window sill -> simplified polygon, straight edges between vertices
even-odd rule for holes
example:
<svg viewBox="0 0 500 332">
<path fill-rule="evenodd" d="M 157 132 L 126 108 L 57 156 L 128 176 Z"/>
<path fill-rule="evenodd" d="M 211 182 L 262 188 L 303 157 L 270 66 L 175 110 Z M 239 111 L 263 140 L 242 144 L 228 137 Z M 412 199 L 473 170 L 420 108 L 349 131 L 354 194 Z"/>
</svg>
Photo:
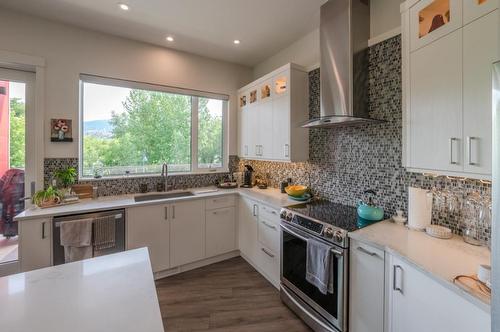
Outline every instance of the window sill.
<svg viewBox="0 0 500 332">
<path fill-rule="evenodd" d="M 150 174 L 136 174 L 116 176 L 110 176 L 98 178 L 88 177 L 79 177 L 78 180 L 81 181 L 95 181 L 118 180 L 131 179 L 150 178 L 161 178 L 161 173 L 152 173 Z M 209 174 L 222 174 L 229 173 L 229 169 L 220 169 L 216 171 L 213 171 L 187 172 L 169 173 L 167 177 L 186 176 L 206 175 Z"/>
</svg>

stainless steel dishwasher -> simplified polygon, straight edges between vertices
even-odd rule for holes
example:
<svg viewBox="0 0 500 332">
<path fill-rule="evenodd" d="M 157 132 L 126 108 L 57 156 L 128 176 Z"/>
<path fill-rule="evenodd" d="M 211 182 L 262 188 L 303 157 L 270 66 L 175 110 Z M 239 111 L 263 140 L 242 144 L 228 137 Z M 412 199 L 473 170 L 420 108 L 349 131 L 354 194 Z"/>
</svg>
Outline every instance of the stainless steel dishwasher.
<svg viewBox="0 0 500 332">
<path fill-rule="evenodd" d="M 90 219 L 110 216 L 114 215 L 115 223 L 115 243 L 114 247 L 102 250 L 99 253 L 100 256 L 119 252 L 125 250 L 125 210 L 121 209 L 116 210 L 111 210 L 92 213 L 77 214 L 61 216 L 53 218 L 53 265 L 65 264 L 65 259 L 64 248 L 61 244 L 60 239 L 60 228 L 61 222 L 69 221 L 73 221 L 81 219 Z"/>
</svg>

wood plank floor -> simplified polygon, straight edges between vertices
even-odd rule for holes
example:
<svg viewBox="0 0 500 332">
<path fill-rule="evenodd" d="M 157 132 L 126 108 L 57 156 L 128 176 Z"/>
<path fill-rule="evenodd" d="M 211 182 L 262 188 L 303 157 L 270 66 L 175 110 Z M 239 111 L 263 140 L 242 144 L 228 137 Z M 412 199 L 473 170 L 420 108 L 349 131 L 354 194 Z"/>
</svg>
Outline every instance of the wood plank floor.
<svg viewBox="0 0 500 332">
<path fill-rule="evenodd" d="M 279 331 L 294 332 L 311 330 L 280 301 L 279 292 L 270 283 L 245 261 L 240 257 L 232 259 L 170 277 L 158 280 L 156 284 L 165 331 L 231 331 L 252 332 Z"/>
</svg>

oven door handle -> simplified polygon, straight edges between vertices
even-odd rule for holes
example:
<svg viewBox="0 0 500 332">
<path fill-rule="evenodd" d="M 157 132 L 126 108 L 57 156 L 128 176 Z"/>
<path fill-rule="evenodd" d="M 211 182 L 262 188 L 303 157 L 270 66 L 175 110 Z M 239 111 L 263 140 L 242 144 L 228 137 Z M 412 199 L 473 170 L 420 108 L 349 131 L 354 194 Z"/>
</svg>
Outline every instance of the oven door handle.
<svg viewBox="0 0 500 332">
<path fill-rule="evenodd" d="M 283 231 L 287 232 L 292 235 L 306 242 L 307 242 L 310 237 L 306 237 L 297 233 L 297 232 L 286 226 L 282 224 L 280 224 L 280 228 L 281 227 Z M 339 256 L 343 256 L 343 251 L 337 249 L 333 247 L 331 247 L 330 251 L 336 255 Z"/>
</svg>

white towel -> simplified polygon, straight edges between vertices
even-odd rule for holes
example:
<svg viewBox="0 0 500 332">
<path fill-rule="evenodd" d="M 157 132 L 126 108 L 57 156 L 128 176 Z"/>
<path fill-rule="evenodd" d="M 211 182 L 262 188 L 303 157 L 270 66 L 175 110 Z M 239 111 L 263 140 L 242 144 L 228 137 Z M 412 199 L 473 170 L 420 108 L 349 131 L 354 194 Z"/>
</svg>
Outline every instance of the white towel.
<svg viewBox="0 0 500 332">
<path fill-rule="evenodd" d="M 67 263 L 85 259 L 92 257 L 92 223 L 93 219 L 78 219 L 76 220 L 61 222 L 60 229 L 60 242 L 63 247 L 64 245 L 65 257 L 65 262 Z"/>
<path fill-rule="evenodd" d="M 311 284 L 317 287 L 322 294 L 333 293 L 333 283 L 331 269 L 331 246 L 310 237 L 307 242 L 306 269 L 306 280 Z"/>
</svg>

